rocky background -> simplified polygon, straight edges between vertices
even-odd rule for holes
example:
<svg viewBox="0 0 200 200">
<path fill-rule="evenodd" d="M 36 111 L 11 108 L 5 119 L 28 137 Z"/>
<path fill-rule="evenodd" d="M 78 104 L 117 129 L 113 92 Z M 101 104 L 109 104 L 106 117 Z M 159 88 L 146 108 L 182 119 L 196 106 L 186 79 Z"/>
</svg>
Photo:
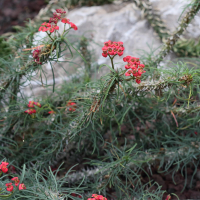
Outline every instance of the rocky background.
<svg viewBox="0 0 200 200">
<path fill-rule="evenodd" d="M 76 41 L 80 41 L 80 38 L 84 35 L 88 41 L 88 49 L 91 53 L 92 58 L 90 61 L 96 72 L 101 64 L 106 64 L 110 65 L 110 61 L 108 57 L 106 58 L 102 57 L 101 53 L 102 53 L 101 49 L 104 41 L 110 40 L 117 41 L 123 41 L 125 47 L 124 56 L 129 55 L 142 58 L 142 56 L 146 57 L 153 54 L 155 55 L 162 46 L 162 43 L 160 39 L 148 22 L 144 15 L 144 11 L 140 9 L 132 2 L 113 1 L 115 3 L 99 6 L 93 6 L 87 7 L 87 6 L 75 8 L 68 12 L 67 17 L 78 26 L 78 31 L 71 30 L 69 33 L 73 35 L 72 40 Z M 165 25 L 172 34 L 176 29 L 181 19 L 179 18 L 183 10 L 189 2 L 181 0 L 150 0 L 154 9 L 159 13 Z M 76 63 L 79 62 L 78 66 L 71 63 L 53 63 L 56 68 L 55 77 L 57 88 L 62 83 L 71 79 L 76 73 L 76 75 L 84 69 L 84 62 L 80 59 L 76 58 Z M 192 38 L 198 41 L 200 34 L 200 14 L 198 14 L 181 37 L 187 39 Z M 47 73 L 47 83 L 52 85 L 52 73 L 50 64 L 45 65 L 47 66 L 42 66 Z M 31 82 L 33 86 L 32 90 L 34 94 L 41 95 L 45 93 L 44 89 L 38 88 L 36 82 Z M 99 78 L 104 74 L 108 73 L 109 71 L 108 67 L 103 67 L 98 74 L 92 75 L 94 79 Z M 124 64 L 121 57 L 117 56 L 114 61 L 116 63 L 115 67 L 124 68 Z M 172 61 L 177 58 L 174 53 L 170 53 L 165 60 Z M 41 32 L 36 35 L 37 40 L 46 36 L 45 33 Z M 27 96 L 33 96 L 29 87 L 23 91 L 29 95 Z M 64 27 L 62 22 L 58 25 L 61 27 L 59 31 L 62 33 Z M 161 65 L 166 67 L 168 64 L 162 62 Z M 65 56 L 64 60 L 68 58 Z M 68 74 L 64 71 L 67 70 Z M 80 45 L 78 42 L 76 45 Z"/>
<path fill-rule="evenodd" d="M 15 26 L 22 26 L 24 25 L 24 21 L 28 19 L 28 18 L 32 19 L 37 15 L 41 8 L 44 8 L 45 6 L 48 2 L 47 0 L 1 0 L 0 3 L 0 35 L 7 32 L 12 32 L 16 30 L 12 27 Z"/>
</svg>

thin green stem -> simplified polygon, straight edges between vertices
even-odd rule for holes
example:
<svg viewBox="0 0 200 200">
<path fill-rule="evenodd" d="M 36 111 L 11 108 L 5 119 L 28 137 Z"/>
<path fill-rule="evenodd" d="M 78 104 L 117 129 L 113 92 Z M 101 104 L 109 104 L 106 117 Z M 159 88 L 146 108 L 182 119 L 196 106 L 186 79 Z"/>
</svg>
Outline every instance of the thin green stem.
<svg viewBox="0 0 200 200">
<path fill-rule="evenodd" d="M 112 67 L 114 70 L 114 65 L 113 60 L 114 58 L 117 54 L 112 57 L 108 54 L 111 60 Z"/>
<path fill-rule="evenodd" d="M 125 79 L 125 81 L 129 81 L 133 79 L 135 77 L 130 77 L 129 79 Z"/>
<path fill-rule="evenodd" d="M 6 195 L 0 195 L 0 197 L 8 197 L 12 195 L 13 193 L 12 191 L 10 194 Z"/>
<path fill-rule="evenodd" d="M 54 40 L 48 32 L 46 32 L 52 41 L 54 41 Z"/>
<path fill-rule="evenodd" d="M 61 38 L 65 32 L 65 28 L 66 24 L 64 24 L 64 30 L 62 34 L 61 33 Z"/>
</svg>

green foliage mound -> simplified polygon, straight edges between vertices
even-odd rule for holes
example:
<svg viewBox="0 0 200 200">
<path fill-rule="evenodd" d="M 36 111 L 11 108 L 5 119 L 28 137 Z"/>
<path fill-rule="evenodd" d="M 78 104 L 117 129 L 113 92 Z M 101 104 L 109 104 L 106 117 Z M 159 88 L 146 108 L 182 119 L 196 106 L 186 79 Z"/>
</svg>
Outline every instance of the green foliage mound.
<svg viewBox="0 0 200 200">
<path fill-rule="evenodd" d="M 57 20 L 55 24 L 37 20 L 36 22 L 30 21 L 18 32 L 7 38 L 7 43 L 2 39 L 0 43 L 5 50 L 1 50 L 0 71 L 0 199 L 41 200 L 52 199 L 64 200 L 91 199 L 92 195 L 105 200 L 139 199 L 143 200 L 152 199 L 156 200 L 167 199 L 177 196 L 163 186 L 155 177 L 155 172 L 164 175 L 168 174 L 173 183 L 177 182 L 176 172 L 180 174 L 184 181 L 180 192 L 194 188 L 193 181 L 198 169 L 200 160 L 199 146 L 200 142 L 199 105 L 200 81 L 199 58 L 191 59 L 184 57 L 187 61 L 183 59 L 162 67 L 160 62 L 165 60 L 165 56 L 175 47 L 182 33 L 200 9 L 200 1 L 194 1 L 190 6 L 176 32 L 166 39 L 163 47 L 157 55 L 144 53 L 141 58 L 123 55 L 126 44 L 122 42 L 105 41 L 102 50 L 102 56 L 110 58 L 110 65 L 104 65 L 98 66 L 93 59 L 90 47 L 90 39 L 83 36 L 75 36 L 73 32 L 77 30 L 76 25 L 63 16 L 65 9 L 57 9 L 53 20 L 59 19 L 64 25 L 64 31 L 58 32 Z M 104 68 L 108 68 L 110 72 L 98 79 L 92 78 Z M 56 76 L 60 69 L 67 78 L 59 85 Z M 122 65 L 120 69 L 116 69 L 115 62 L 115 56 L 122 56 Z M 34 34 L 39 30 L 46 33 L 46 37 L 38 39 Z M 41 95 L 35 93 L 35 88 L 41 88 Z M 93 4 L 100 4 L 104 1 L 92 1 Z M 67 69 L 62 63 L 67 64 Z M 51 76 L 53 81 L 48 81 Z M 46 68 L 50 68 L 51 74 Z"/>
</svg>

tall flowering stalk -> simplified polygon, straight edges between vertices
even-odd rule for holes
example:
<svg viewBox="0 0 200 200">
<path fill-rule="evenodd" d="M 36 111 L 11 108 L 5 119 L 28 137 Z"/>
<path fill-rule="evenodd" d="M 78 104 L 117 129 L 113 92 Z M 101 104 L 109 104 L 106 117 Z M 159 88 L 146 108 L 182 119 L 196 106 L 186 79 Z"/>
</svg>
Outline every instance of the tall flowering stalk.
<svg viewBox="0 0 200 200">
<path fill-rule="evenodd" d="M 124 52 L 124 49 L 123 42 L 119 41 L 119 42 L 109 40 L 109 41 L 104 42 L 104 46 L 102 48 L 102 56 L 105 57 L 109 56 L 109 57 L 111 61 L 111 65 L 113 70 L 111 73 L 110 79 L 106 84 L 106 85 L 100 93 L 103 95 L 103 101 L 104 101 L 108 94 L 114 91 L 116 84 L 117 86 L 118 83 L 122 90 L 123 90 L 120 84 L 120 82 L 126 81 L 130 81 L 135 79 L 136 83 L 139 84 L 141 83 L 141 78 L 142 74 L 146 72 L 144 69 L 145 65 L 141 63 L 139 58 L 134 57 L 130 56 L 123 57 L 123 61 L 127 63 L 124 67 L 125 69 L 120 75 L 118 71 L 119 70 L 114 71 L 115 69 L 113 60 L 118 54 L 118 56 L 122 56 Z M 92 104 L 88 115 L 92 114 L 93 115 L 95 111 L 99 111 L 99 108 L 101 104 L 101 97 L 100 99 L 95 97 Z M 128 76 L 131 78 L 124 78 Z M 87 120 L 89 119 L 88 117 Z"/>
<path fill-rule="evenodd" d="M 38 48 L 37 49 L 33 51 L 32 55 L 35 60 L 34 60 L 37 64 L 42 65 L 44 58 L 42 60 L 42 57 L 47 56 L 54 50 L 56 49 L 56 46 L 54 45 L 57 38 L 59 37 L 58 32 L 58 30 L 61 28 L 57 25 L 60 20 L 63 24 L 64 23 L 64 30 L 62 34 L 61 33 L 61 37 L 67 32 L 71 29 L 78 30 L 77 26 L 69 20 L 70 19 L 65 18 L 66 11 L 65 11 L 62 9 L 56 9 L 56 12 L 53 13 L 53 18 L 52 16 L 49 20 L 49 22 L 46 22 L 42 23 L 38 30 L 39 31 L 46 32 L 48 36 L 51 40 L 54 43 L 52 44 L 46 45 L 46 46 L 43 50 L 39 49 L 41 48 L 45 45 L 38 46 Z M 66 24 L 70 25 L 69 26 L 68 29 L 65 29 L 66 28 Z"/>
<path fill-rule="evenodd" d="M 120 76 L 124 75 L 127 76 L 132 76 L 128 79 L 125 79 L 125 81 L 129 81 L 133 79 L 136 79 L 136 83 L 138 83 L 138 85 L 141 81 L 141 75 L 146 72 L 144 69 L 145 65 L 141 63 L 140 62 L 139 58 L 128 56 L 127 56 L 123 58 L 123 61 L 128 63 L 125 65 L 125 69 L 128 70 L 128 71 L 123 74 L 123 72 Z M 109 57 L 111 61 L 112 68 L 114 69 L 114 65 L 113 60 L 117 55 L 122 56 L 124 52 L 123 52 L 125 48 L 124 49 L 123 42 L 120 42 L 122 41 L 117 42 L 109 40 L 109 41 L 104 42 L 104 46 L 102 49 L 102 56 L 105 57 L 109 56 Z"/>
</svg>

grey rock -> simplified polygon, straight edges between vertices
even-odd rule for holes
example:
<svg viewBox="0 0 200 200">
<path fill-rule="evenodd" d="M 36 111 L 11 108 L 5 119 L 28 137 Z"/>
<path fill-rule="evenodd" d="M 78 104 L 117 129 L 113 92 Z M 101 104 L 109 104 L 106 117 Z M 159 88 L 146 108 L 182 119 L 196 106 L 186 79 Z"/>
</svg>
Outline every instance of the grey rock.
<svg viewBox="0 0 200 200">
<path fill-rule="evenodd" d="M 101 6 L 85 7 L 79 8 L 69 11 L 67 18 L 78 26 L 78 31 L 71 30 L 70 33 L 76 36 L 84 35 L 92 39 L 89 48 L 90 50 L 94 49 L 93 53 L 94 59 L 99 65 L 104 64 L 110 65 L 109 57 L 105 58 L 101 56 L 103 44 L 106 40 L 123 41 L 125 47 L 124 56 L 129 55 L 139 57 L 146 52 L 145 54 L 149 54 L 152 49 L 157 49 L 163 45 L 148 22 L 144 17 L 144 13 L 133 3 L 129 2 L 123 3 L 120 1 L 116 1 L 115 3 Z M 160 13 L 161 17 L 171 32 L 175 30 L 179 23 L 178 19 L 183 9 L 189 2 L 181 0 L 170 0 L 166 1 L 160 0 L 150 0 L 154 9 L 155 9 Z M 77 70 L 82 71 L 83 67 L 83 62 L 77 58 L 78 66 L 67 63 L 54 64 L 56 69 L 55 74 L 57 88 L 64 81 L 68 81 L 75 74 L 77 74 Z M 183 35 L 186 38 L 199 38 L 200 34 L 200 14 L 197 15 Z M 42 89 L 42 87 L 38 87 L 36 83 L 31 81 L 33 85 L 34 96 L 43 95 L 46 89 Z M 116 56 L 114 60 L 116 68 L 124 68 L 123 57 Z M 50 65 L 43 66 L 43 68 L 47 74 L 48 83 L 52 83 L 52 74 Z M 97 77 L 98 78 L 104 74 L 108 73 L 110 69 L 103 67 Z M 22 90 L 30 97 L 32 93 L 29 87 Z M 170 60 L 176 56 L 172 53 L 166 57 L 166 60 Z M 65 24 L 59 23 L 61 34 Z M 41 38 L 45 37 L 45 33 L 40 32 L 39 35 Z M 66 74 L 62 67 L 70 73 Z M 161 64 L 165 66 L 165 63 Z"/>
</svg>

